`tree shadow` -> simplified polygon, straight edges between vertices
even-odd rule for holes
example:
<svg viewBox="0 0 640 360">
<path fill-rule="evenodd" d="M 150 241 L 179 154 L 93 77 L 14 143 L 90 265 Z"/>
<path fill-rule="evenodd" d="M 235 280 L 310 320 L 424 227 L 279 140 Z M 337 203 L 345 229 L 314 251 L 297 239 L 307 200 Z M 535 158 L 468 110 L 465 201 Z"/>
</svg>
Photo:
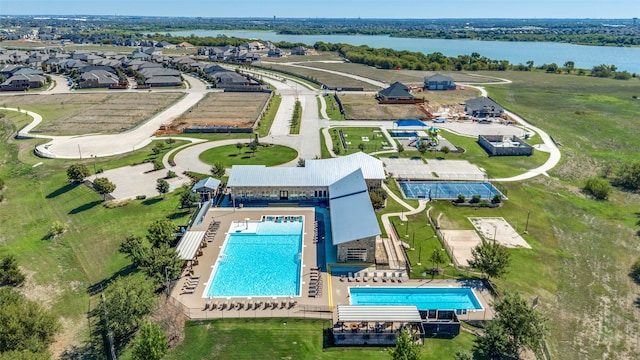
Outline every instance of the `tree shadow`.
<svg viewBox="0 0 640 360">
<path fill-rule="evenodd" d="M 69 183 L 62 187 L 52 192 L 45 196 L 48 199 L 54 198 L 58 196 L 62 195 L 74 189 L 80 185 L 82 183 L 71 182 L 73 183 Z"/>
<path fill-rule="evenodd" d="M 147 199 L 141 202 L 142 205 L 149 206 L 153 205 L 163 200 L 159 197 L 153 197 L 155 198 Z"/>
<path fill-rule="evenodd" d="M 176 212 L 171 214 L 167 216 L 167 219 L 173 220 L 180 219 L 184 217 L 189 215 L 192 212 L 188 211 L 183 211 L 181 212 Z"/>
<path fill-rule="evenodd" d="M 71 210 L 68 214 L 71 215 L 77 214 L 84 211 L 89 210 L 103 202 L 102 200 L 97 200 L 80 206 L 76 208 Z"/>
<path fill-rule="evenodd" d="M 137 268 L 131 264 L 122 268 L 109 277 L 102 280 L 96 283 L 92 284 L 87 287 L 87 293 L 92 296 L 105 289 L 112 282 L 119 277 L 123 277 L 133 273 L 137 272 Z"/>
</svg>

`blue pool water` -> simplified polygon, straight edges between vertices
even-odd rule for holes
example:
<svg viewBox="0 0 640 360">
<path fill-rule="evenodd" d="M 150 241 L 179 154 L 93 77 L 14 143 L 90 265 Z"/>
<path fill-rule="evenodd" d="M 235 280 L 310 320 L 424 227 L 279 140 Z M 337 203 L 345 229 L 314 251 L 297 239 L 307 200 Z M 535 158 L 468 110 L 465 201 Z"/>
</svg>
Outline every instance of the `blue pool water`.
<svg viewBox="0 0 640 360">
<path fill-rule="evenodd" d="M 489 182 L 453 182 L 431 181 L 413 181 L 409 182 L 403 181 L 399 184 L 406 198 L 412 199 L 419 198 L 446 199 L 456 199 L 459 194 L 463 194 L 467 199 L 471 199 L 473 195 L 478 194 L 484 199 L 488 200 L 492 199 L 495 194 L 499 194 L 503 199 L 507 198 Z"/>
<path fill-rule="evenodd" d="M 392 287 L 388 288 L 350 288 L 350 297 L 352 305 L 388 305 L 392 306 L 403 305 L 414 305 L 420 310 L 482 310 L 483 308 L 478 299 L 471 288 L 403 288 Z"/>
<path fill-rule="evenodd" d="M 222 248 L 221 253 L 214 266 L 204 297 L 293 296 L 300 296 L 300 280 L 302 249 L 302 236 L 303 222 L 299 221 L 279 222 L 265 221 L 257 224 L 257 229 L 254 224 L 247 230 L 234 230 L 233 224 Z"/>
<path fill-rule="evenodd" d="M 417 136 L 417 132 L 413 131 L 389 131 L 390 136 L 393 137 L 415 137 Z"/>
</svg>

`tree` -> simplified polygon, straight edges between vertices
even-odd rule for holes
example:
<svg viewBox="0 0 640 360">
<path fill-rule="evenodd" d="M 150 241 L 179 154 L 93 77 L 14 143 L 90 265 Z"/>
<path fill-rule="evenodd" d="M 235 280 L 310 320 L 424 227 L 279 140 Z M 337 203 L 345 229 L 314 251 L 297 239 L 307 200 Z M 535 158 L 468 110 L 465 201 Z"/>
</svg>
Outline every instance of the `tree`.
<svg viewBox="0 0 640 360">
<path fill-rule="evenodd" d="M 253 140 L 249 145 L 250 150 L 251 148 L 252 156 L 255 156 L 255 152 L 257 151 L 258 147 L 259 144 L 257 140 Z"/>
<path fill-rule="evenodd" d="M 640 258 L 638 258 L 634 263 L 631 268 L 630 275 L 636 282 L 640 283 Z"/>
<path fill-rule="evenodd" d="M 608 181 L 604 179 L 596 177 L 592 177 L 585 180 L 584 191 L 590 194 L 599 200 L 606 200 L 608 197 L 612 189 Z"/>
<path fill-rule="evenodd" d="M 48 232 L 50 238 L 55 238 L 55 237 L 64 233 L 68 230 L 68 227 L 66 223 L 59 221 L 54 221 L 50 227 Z"/>
<path fill-rule="evenodd" d="M 216 162 L 212 167 L 211 172 L 214 177 L 219 178 L 224 176 L 226 171 L 226 170 L 223 164 L 219 162 Z"/>
<path fill-rule="evenodd" d="M 390 348 L 389 351 L 392 360 L 419 360 L 421 356 L 421 350 L 418 344 L 415 343 L 415 336 L 407 328 L 401 331 L 396 340 L 396 345 L 394 348 Z"/>
<path fill-rule="evenodd" d="M 0 360 L 51 360 L 51 355 L 47 352 L 33 352 L 26 350 L 21 351 L 19 350 L 11 350 L 13 351 L 1 352 L 0 355 Z"/>
<path fill-rule="evenodd" d="M 0 293 L 0 335 L 0 353 L 11 351 L 22 351 L 26 350 L 35 353 L 44 352 L 53 341 L 56 334 L 60 331 L 61 327 L 56 317 L 49 313 L 36 302 L 29 300 L 23 295 L 9 288 L 1 288 Z"/>
<path fill-rule="evenodd" d="M 575 66 L 575 65 L 574 61 L 568 61 L 564 63 L 564 67 L 566 71 L 567 74 L 569 74 L 574 70 Z"/>
<path fill-rule="evenodd" d="M 102 326 L 106 326 L 105 316 L 108 316 L 108 325 L 114 336 L 116 342 L 120 343 L 136 330 L 146 315 L 150 314 L 155 307 L 156 299 L 154 292 L 153 284 L 148 281 L 141 281 L 141 278 L 136 276 L 128 276 L 126 277 L 119 277 L 108 286 L 104 293 L 104 311 L 99 311 L 103 321 L 101 322 Z"/>
<path fill-rule="evenodd" d="M 25 276 L 20 270 L 17 264 L 17 258 L 13 255 L 8 255 L 0 260 L 0 284 L 5 284 L 13 286 L 21 286 L 25 281 Z"/>
<path fill-rule="evenodd" d="M 304 158 L 299 158 L 297 163 L 297 167 L 305 167 L 306 161 Z"/>
<path fill-rule="evenodd" d="M 93 186 L 96 191 L 103 196 L 103 200 L 107 199 L 106 198 L 106 195 L 111 193 L 116 189 L 116 185 L 112 183 L 106 178 L 96 178 L 93 182 Z"/>
<path fill-rule="evenodd" d="M 148 277 L 153 278 L 155 284 L 161 287 L 169 280 L 176 278 L 180 274 L 184 261 L 179 258 L 177 252 L 172 248 L 165 244 L 160 245 L 143 252 L 144 256 L 141 260 L 139 267 Z"/>
<path fill-rule="evenodd" d="M 364 152 L 365 149 L 365 145 L 363 143 L 359 143 L 358 148 L 360 151 Z"/>
<path fill-rule="evenodd" d="M 630 162 L 624 163 L 620 166 L 614 171 L 613 184 L 616 186 L 620 186 L 626 189 L 634 191 L 640 189 L 640 160 L 635 162 Z"/>
<path fill-rule="evenodd" d="M 428 149 L 428 145 L 426 141 L 425 140 L 421 140 L 419 146 L 418 145 L 418 150 L 422 156 L 425 154 Z"/>
<path fill-rule="evenodd" d="M 500 194 L 495 194 L 492 199 L 491 202 L 493 204 L 500 204 L 502 200 L 502 198 Z"/>
<path fill-rule="evenodd" d="M 168 347 L 168 342 L 166 337 L 160 326 L 156 324 L 146 321 L 148 322 L 143 323 L 138 334 L 134 340 L 132 347 L 132 358 L 135 360 L 160 360 L 167 353 Z"/>
<path fill-rule="evenodd" d="M 337 144 L 332 148 L 334 149 L 332 149 L 335 155 L 339 155 L 341 153 L 341 149 L 339 145 Z"/>
<path fill-rule="evenodd" d="M 161 178 L 156 180 L 158 181 L 157 182 L 156 189 L 162 197 L 164 200 L 165 198 L 165 194 L 169 192 L 169 187 L 170 189 L 169 183 L 165 180 Z"/>
<path fill-rule="evenodd" d="M 456 351 L 454 354 L 454 360 L 473 360 L 473 355 L 469 352 L 461 350 L 456 350 Z"/>
<path fill-rule="evenodd" d="M 443 263 L 446 261 L 442 250 L 434 249 L 433 253 L 431 254 L 432 268 L 437 268 L 439 264 Z"/>
<path fill-rule="evenodd" d="M 494 359 L 513 358 L 518 358 L 521 351 L 527 348 L 539 354 L 539 345 L 543 338 L 546 332 L 545 319 L 542 314 L 536 311 L 526 303 L 524 299 L 517 293 L 507 293 L 493 305 L 496 312 L 496 317 L 492 320 L 488 322 L 485 328 L 485 335 L 478 339 L 476 346 L 478 352 L 488 358 Z"/>
<path fill-rule="evenodd" d="M 451 149 L 447 146 L 446 145 L 444 146 L 439 150 L 444 154 L 443 157 L 447 157 L 445 156 L 450 153 Z"/>
<path fill-rule="evenodd" d="M 187 185 L 182 186 L 182 191 L 180 197 L 180 203 L 182 208 L 189 208 L 193 207 L 201 201 L 200 194 L 199 194 L 190 190 L 192 189 Z"/>
<path fill-rule="evenodd" d="M 128 235 L 123 242 L 119 245 L 119 251 L 129 257 L 135 267 L 140 266 L 146 257 L 148 250 L 144 245 L 141 237 L 133 235 Z"/>
<path fill-rule="evenodd" d="M 88 167 L 84 164 L 73 164 L 67 168 L 67 177 L 70 182 L 78 183 L 81 182 L 90 175 L 90 171 Z"/>
<path fill-rule="evenodd" d="M 171 246 L 175 241 L 178 228 L 171 220 L 165 218 L 154 221 L 149 227 L 148 230 L 147 238 L 153 247 L 157 247 L 161 244 L 165 244 Z"/>
<path fill-rule="evenodd" d="M 374 209 L 381 209 L 384 205 L 384 200 L 378 193 L 371 191 L 369 192 L 370 200 Z"/>
<path fill-rule="evenodd" d="M 237 142 L 236 145 L 235 145 L 238 151 L 238 153 L 239 155 L 241 151 L 244 146 L 245 145 L 239 142 Z"/>
<path fill-rule="evenodd" d="M 472 259 L 468 261 L 470 266 L 486 274 L 488 278 L 498 278 L 505 274 L 510 263 L 510 255 L 507 249 L 494 241 L 490 242 L 484 240 L 483 243 L 472 249 Z"/>
</svg>

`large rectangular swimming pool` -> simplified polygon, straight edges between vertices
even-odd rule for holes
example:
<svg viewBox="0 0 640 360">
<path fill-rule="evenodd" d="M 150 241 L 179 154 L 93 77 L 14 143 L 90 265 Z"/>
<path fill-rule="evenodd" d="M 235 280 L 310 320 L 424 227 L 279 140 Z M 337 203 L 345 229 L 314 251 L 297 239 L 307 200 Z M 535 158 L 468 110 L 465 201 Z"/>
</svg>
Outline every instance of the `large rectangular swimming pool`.
<svg viewBox="0 0 640 360">
<path fill-rule="evenodd" d="M 391 287 L 380 288 L 367 287 L 369 288 L 350 288 L 350 297 L 352 305 L 387 305 L 391 306 L 404 305 L 414 305 L 420 310 L 483 310 L 482 305 L 471 288 L 435 288 L 437 287 L 425 288 Z"/>
<path fill-rule="evenodd" d="M 302 236 L 303 222 L 300 218 L 295 221 L 281 222 L 269 221 L 232 223 L 231 227 L 213 269 L 203 297 L 299 296 L 302 252 Z"/>
</svg>

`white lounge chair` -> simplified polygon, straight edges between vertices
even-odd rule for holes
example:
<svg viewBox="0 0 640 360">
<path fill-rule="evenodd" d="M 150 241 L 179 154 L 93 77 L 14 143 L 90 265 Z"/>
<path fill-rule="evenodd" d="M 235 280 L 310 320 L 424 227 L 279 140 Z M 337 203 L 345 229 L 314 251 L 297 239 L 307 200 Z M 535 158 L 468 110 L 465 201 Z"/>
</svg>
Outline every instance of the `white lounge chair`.
<svg viewBox="0 0 640 360">
<path fill-rule="evenodd" d="M 398 272 L 397 277 L 397 281 L 399 282 L 403 282 L 403 272 Z"/>
<path fill-rule="evenodd" d="M 395 282 L 396 280 L 396 273 L 394 272 L 391 273 L 391 279 L 390 277 L 391 282 Z"/>
<path fill-rule="evenodd" d="M 362 280 L 364 281 L 362 282 L 368 282 L 369 278 L 368 277 L 368 272 L 364 272 Z"/>
<path fill-rule="evenodd" d="M 373 276 L 372 278 L 373 282 L 378 282 L 377 272 L 373 272 Z"/>
<path fill-rule="evenodd" d="M 355 280 L 356 282 L 360 282 L 361 276 L 360 278 L 360 274 L 361 273 L 357 272 L 355 274 Z"/>
<path fill-rule="evenodd" d="M 352 272 L 348 272 L 348 282 L 350 282 L 354 281 L 353 273 Z"/>
<path fill-rule="evenodd" d="M 388 278 L 388 277 L 386 272 L 383 272 L 382 280 L 383 282 L 387 282 Z"/>
</svg>

